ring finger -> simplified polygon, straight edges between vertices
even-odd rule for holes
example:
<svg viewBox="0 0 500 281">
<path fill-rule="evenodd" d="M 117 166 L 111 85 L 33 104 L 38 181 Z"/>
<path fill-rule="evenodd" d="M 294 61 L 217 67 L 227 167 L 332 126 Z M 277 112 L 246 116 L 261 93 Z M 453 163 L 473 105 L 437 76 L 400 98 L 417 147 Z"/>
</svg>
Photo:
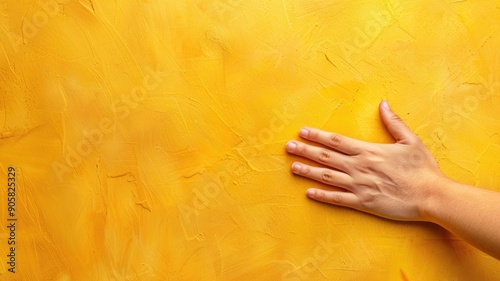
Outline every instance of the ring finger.
<svg viewBox="0 0 500 281">
<path fill-rule="evenodd" d="M 347 156 L 341 153 L 328 149 L 320 147 L 309 145 L 301 142 L 295 141 L 289 141 L 286 146 L 286 150 L 290 153 L 304 157 L 317 162 L 324 165 L 334 168 L 341 171 L 347 171 L 347 168 L 345 164 Z"/>
</svg>

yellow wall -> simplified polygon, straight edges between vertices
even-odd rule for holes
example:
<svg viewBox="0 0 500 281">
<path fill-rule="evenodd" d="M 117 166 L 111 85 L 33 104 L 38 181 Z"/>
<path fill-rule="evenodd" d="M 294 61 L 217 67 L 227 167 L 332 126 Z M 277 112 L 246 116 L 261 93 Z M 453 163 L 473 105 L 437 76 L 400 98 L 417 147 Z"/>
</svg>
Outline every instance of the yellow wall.
<svg viewBox="0 0 500 281">
<path fill-rule="evenodd" d="M 296 138 L 300 127 L 308 125 L 375 142 L 392 141 L 378 119 L 377 104 L 384 98 L 425 142 L 447 175 L 463 182 L 500 191 L 500 1 L 429 1 L 217 0 L 164 1 L 52 0 L 29 1 L 5 0 L 0 2 L 0 167 L 1 171 L 0 220 L 0 280 L 491 280 L 499 278 L 499 262 L 474 249 L 441 228 L 432 224 L 392 222 L 354 211 L 312 202 L 305 197 L 306 187 L 319 184 L 291 175 L 289 166 L 296 158 L 284 152 L 285 141 Z M 12 164 L 16 170 L 16 274 L 8 273 L 7 169 Z"/>
</svg>

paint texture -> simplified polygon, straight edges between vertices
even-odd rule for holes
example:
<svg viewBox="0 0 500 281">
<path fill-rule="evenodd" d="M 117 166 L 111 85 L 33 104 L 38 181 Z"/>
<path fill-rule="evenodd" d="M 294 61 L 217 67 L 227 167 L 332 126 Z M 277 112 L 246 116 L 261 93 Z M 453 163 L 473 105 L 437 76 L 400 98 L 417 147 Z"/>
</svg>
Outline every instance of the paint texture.
<svg viewBox="0 0 500 281">
<path fill-rule="evenodd" d="M 411 280 L 496 280 L 500 273 L 499 263 L 437 226 L 424 223 L 393 222 L 350 210 L 312 202 L 305 197 L 305 188 L 322 185 L 291 175 L 290 164 L 298 158 L 284 153 L 285 141 L 296 138 L 300 128 L 307 125 L 373 142 L 392 142 L 378 116 L 378 104 L 383 98 L 424 141 L 448 176 L 469 184 L 500 191 L 500 1 L 372 1 L 210 0 L 162 1 L 49 0 L 29 1 L 1 0 L 0 5 L 0 227 L 0 280 Z M 7 170 L 12 164 L 17 170 L 16 274 L 8 272 Z"/>
</svg>

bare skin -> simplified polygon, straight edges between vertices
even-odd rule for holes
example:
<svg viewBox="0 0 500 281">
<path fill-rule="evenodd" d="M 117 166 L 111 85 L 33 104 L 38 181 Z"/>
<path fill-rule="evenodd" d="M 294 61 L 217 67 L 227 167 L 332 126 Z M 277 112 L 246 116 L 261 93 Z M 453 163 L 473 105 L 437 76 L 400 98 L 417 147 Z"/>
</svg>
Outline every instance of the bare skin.
<svg viewBox="0 0 500 281">
<path fill-rule="evenodd" d="M 307 189 L 307 196 L 312 199 L 327 203 L 351 208 L 394 220 L 417 221 L 425 221 L 439 224 L 476 247 L 500 260 L 500 193 L 458 183 L 446 177 L 439 168 L 436 161 L 422 142 L 389 107 L 385 100 L 379 106 L 380 116 L 387 129 L 394 139 L 396 143 L 382 144 L 365 142 L 337 134 L 306 127 L 301 129 L 299 134 L 302 138 L 320 144 L 317 146 L 294 140 L 288 142 L 286 148 L 287 152 L 315 161 L 321 165 L 313 166 L 298 162 L 292 163 L 292 173 L 329 185 L 341 188 L 340 192 L 318 188 Z"/>
</svg>

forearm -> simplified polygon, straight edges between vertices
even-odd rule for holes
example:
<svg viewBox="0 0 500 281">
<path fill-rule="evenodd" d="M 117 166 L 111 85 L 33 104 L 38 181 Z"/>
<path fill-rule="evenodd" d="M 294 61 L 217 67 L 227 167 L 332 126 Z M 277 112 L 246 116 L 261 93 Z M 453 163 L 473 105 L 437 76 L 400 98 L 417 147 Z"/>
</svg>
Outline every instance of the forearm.
<svg viewBox="0 0 500 281">
<path fill-rule="evenodd" d="M 459 183 L 445 177 L 439 184 L 439 188 L 434 188 L 435 191 L 429 198 L 424 209 L 424 219 L 433 223 L 437 223 L 481 250 L 500 260 L 500 193 Z"/>
</svg>

